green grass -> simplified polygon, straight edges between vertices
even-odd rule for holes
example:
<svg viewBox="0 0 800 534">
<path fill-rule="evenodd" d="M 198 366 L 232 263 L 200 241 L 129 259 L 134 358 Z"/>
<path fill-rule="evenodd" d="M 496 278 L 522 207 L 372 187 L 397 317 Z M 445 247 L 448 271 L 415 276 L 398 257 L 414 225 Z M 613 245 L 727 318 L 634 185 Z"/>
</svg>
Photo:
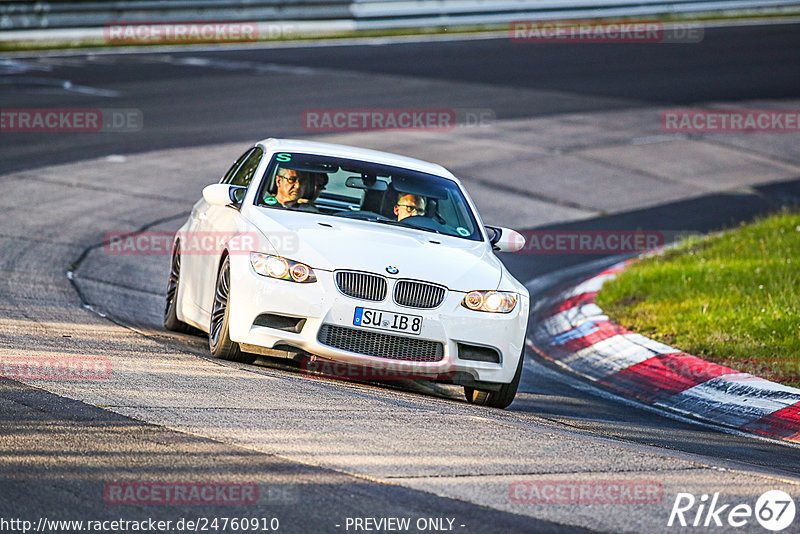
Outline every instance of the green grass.
<svg viewBox="0 0 800 534">
<path fill-rule="evenodd" d="M 661 256 L 654 256 L 632 264 L 626 271 L 604 286 L 598 298 L 598 305 L 615 321 L 630 329 L 694 355 L 791 386 L 800 387 L 800 212 L 784 211 L 728 231 L 701 238 L 689 238 Z"/>
</svg>

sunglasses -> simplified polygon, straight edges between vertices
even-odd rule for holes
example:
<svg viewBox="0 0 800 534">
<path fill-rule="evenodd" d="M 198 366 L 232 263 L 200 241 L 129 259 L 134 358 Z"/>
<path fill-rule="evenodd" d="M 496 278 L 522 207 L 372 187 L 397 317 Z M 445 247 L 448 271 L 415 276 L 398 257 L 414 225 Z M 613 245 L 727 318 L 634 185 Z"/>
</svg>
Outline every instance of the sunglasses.
<svg viewBox="0 0 800 534">
<path fill-rule="evenodd" d="M 408 212 L 411 212 L 423 214 L 425 213 L 425 209 L 423 208 L 419 208 L 415 206 L 402 204 L 397 204 L 398 208 L 399 207 L 405 208 Z"/>
</svg>

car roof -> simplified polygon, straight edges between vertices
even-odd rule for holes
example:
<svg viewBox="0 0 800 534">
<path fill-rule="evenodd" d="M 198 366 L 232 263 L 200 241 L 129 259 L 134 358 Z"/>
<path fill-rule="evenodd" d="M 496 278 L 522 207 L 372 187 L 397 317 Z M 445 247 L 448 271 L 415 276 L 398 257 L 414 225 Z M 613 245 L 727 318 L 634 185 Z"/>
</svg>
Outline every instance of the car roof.
<svg viewBox="0 0 800 534">
<path fill-rule="evenodd" d="M 459 180 L 449 171 L 440 165 L 409 157 L 375 150 L 337 144 L 291 139 L 282 139 L 271 138 L 259 141 L 267 150 L 304 153 L 340 157 L 411 169 L 448 178 L 453 180 L 460 184 Z"/>
</svg>

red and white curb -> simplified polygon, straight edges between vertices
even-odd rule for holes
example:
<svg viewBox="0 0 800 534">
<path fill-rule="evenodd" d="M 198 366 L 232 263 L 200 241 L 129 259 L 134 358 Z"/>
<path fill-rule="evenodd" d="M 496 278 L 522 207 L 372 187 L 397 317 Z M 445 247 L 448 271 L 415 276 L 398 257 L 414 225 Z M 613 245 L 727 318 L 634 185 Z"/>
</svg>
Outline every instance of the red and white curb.
<svg viewBox="0 0 800 534">
<path fill-rule="evenodd" d="M 630 331 L 612 322 L 595 303 L 596 296 L 603 284 L 625 268 L 629 260 L 615 265 L 574 287 L 549 297 L 536 314 L 530 347 L 548 360 L 623 395 L 632 397 L 643 403 L 752 433 L 788 441 L 800 442 L 800 389 L 789 387 L 698 358 Z"/>
</svg>

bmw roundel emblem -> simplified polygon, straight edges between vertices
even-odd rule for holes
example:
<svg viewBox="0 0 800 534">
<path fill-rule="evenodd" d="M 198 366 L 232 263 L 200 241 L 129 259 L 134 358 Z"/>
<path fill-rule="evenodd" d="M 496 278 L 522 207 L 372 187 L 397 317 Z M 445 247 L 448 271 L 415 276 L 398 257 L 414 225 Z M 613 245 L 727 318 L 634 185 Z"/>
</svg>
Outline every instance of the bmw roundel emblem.
<svg viewBox="0 0 800 534">
<path fill-rule="evenodd" d="M 392 274 L 396 274 L 400 271 L 399 270 L 397 267 L 393 266 L 387 266 L 386 269 L 387 273 Z"/>
</svg>

